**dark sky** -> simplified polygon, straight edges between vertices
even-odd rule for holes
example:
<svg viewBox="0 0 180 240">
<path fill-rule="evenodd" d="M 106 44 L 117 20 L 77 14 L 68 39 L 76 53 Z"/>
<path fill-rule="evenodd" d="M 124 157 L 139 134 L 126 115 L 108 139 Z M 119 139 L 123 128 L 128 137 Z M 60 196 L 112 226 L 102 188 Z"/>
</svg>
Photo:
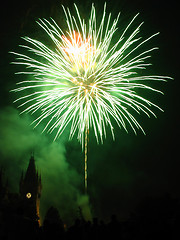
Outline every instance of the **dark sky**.
<svg viewBox="0 0 180 240">
<path fill-rule="evenodd" d="M 180 181 L 179 172 L 179 102 L 179 45 L 178 41 L 180 36 L 177 1 L 153 0 L 149 1 L 139 0 L 121 0 L 107 1 L 107 12 L 111 12 L 115 18 L 120 10 L 122 12 L 120 23 L 128 23 L 136 13 L 140 12 L 139 21 L 144 21 L 142 34 L 146 37 L 160 31 L 160 35 L 151 42 L 160 48 L 153 55 L 150 73 L 174 77 L 174 80 L 156 85 L 166 94 L 163 96 L 152 93 L 150 99 L 163 108 L 165 112 L 156 111 L 158 118 L 147 118 L 142 114 L 138 119 L 148 135 L 144 136 L 140 131 L 136 137 L 131 130 L 127 133 L 115 126 L 115 141 L 113 141 L 110 132 L 103 145 L 97 145 L 90 133 L 88 162 L 89 176 L 88 189 L 89 197 L 83 195 L 83 156 L 80 145 L 76 140 L 68 141 L 65 132 L 63 136 L 54 143 L 52 137 L 45 133 L 41 134 L 41 126 L 34 130 L 30 124 L 34 118 L 30 115 L 20 115 L 16 105 L 12 103 L 15 98 L 14 94 L 9 92 L 22 77 L 13 74 L 18 68 L 9 64 L 15 59 L 8 51 L 18 51 L 18 44 L 22 43 L 20 37 L 25 35 L 38 38 L 38 27 L 35 21 L 39 18 L 46 18 L 53 17 L 59 24 L 63 23 L 61 3 L 71 8 L 73 1 L 59 1 L 55 0 L 47 1 L 42 0 L 12 1 L 7 0 L 1 9 L 0 64 L 1 73 L 0 82 L 0 108 L 0 162 L 6 169 L 12 191 L 18 191 L 18 187 L 21 171 L 26 169 L 29 161 L 31 150 L 35 151 L 36 164 L 42 175 L 43 187 L 41 206 L 41 214 L 44 215 L 45 211 L 52 205 L 58 208 L 61 215 L 66 221 L 72 220 L 77 215 L 77 206 L 81 205 L 86 215 L 90 211 L 93 216 L 98 216 L 107 220 L 112 213 L 116 213 L 121 218 L 127 217 L 146 196 L 158 197 L 168 193 L 175 197 L 180 197 L 179 186 Z M 81 1 L 76 3 L 84 14 L 89 11 L 92 1 Z M 104 4 L 97 0 L 96 6 L 101 11 Z"/>
</svg>

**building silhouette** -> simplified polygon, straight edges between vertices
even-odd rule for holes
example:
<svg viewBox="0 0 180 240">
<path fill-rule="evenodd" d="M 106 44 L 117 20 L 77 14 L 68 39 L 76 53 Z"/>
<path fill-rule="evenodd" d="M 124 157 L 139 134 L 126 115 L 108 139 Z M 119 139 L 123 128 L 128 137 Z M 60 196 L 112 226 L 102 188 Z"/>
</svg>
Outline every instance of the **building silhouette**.
<svg viewBox="0 0 180 240">
<path fill-rule="evenodd" d="M 2 167 L 0 170 L 0 226 L 2 226 L 6 229 L 9 229 L 12 225 L 14 226 L 21 222 L 25 223 L 26 222 L 30 222 L 40 226 L 40 213 L 39 215 L 40 202 L 42 186 L 41 180 L 41 176 L 36 169 L 34 156 L 32 155 L 30 158 L 29 163 L 27 169 L 21 176 L 19 184 L 19 193 L 12 193 L 9 189 L 8 185 L 8 181 L 4 182 L 4 170 Z"/>
<path fill-rule="evenodd" d="M 24 217 L 26 217 L 34 221 L 38 221 L 40 225 L 40 216 L 39 212 L 40 202 L 41 192 L 42 188 L 41 177 L 36 169 L 34 156 L 32 155 L 29 161 L 29 164 L 26 172 L 24 175 L 22 171 L 22 173 L 19 185 L 19 189 L 20 199 L 22 203 L 22 205 Z"/>
</svg>

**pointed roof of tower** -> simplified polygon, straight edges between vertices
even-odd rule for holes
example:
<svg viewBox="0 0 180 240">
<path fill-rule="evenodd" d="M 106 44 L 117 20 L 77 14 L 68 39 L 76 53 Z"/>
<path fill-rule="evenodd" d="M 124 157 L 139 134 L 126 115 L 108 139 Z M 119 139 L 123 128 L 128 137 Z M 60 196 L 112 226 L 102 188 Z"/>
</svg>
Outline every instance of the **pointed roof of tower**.
<svg viewBox="0 0 180 240">
<path fill-rule="evenodd" d="M 25 174 L 24 180 L 27 181 L 31 180 L 30 181 L 33 179 L 36 179 L 37 173 L 36 174 L 35 160 L 33 155 L 31 155 L 31 156 L 27 170 Z"/>
</svg>

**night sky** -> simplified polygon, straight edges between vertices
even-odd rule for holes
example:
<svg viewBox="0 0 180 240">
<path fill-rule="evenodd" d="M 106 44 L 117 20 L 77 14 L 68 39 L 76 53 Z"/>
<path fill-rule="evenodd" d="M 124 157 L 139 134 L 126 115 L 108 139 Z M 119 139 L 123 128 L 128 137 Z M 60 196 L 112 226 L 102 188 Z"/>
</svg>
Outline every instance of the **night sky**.
<svg viewBox="0 0 180 240">
<path fill-rule="evenodd" d="M 12 192 L 18 192 L 18 186 L 22 170 L 26 170 L 32 150 L 35 155 L 36 165 L 42 176 L 43 187 L 41 201 L 41 213 L 42 217 L 51 205 L 57 208 L 64 221 L 71 222 L 77 215 L 78 206 L 81 206 L 86 216 L 97 216 L 107 221 L 113 212 L 121 219 L 127 218 L 131 212 L 135 211 L 136 207 L 145 198 L 150 196 L 155 198 L 169 193 L 174 198 L 180 198 L 179 185 L 180 181 L 179 172 L 180 168 L 179 157 L 179 77 L 179 36 L 180 38 L 178 7 L 176 0 L 167 1 L 159 0 L 146 1 L 142 0 L 107 0 L 107 13 L 112 12 L 112 16 L 116 17 L 119 11 L 122 13 L 118 27 L 120 32 L 121 24 L 126 24 L 139 12 L 138 23 L 144 21 L 142 29 L 142 36 L 147 37 L 159 31 L 159 35 L 148 44 L 160 47 L 158 51 L 153 52 L 151 60 L 153 65 L 146 71 L 150 74 L 156 74 L 173 77 L 175 79 L 153 85 L 164 92 L 164 96 L 154 93 L 149 93 L 149 99 L 164 109 L 164 113 L 156 110 L 157 118 L 148 118 L 143 114 L 136 116 L 146 132 L 146 137 L 139 131 L 136 137 L 130 128 L 129 134 L 115 126 L 115 142 L 108 131 L 108 136 L 103 145 L 97 145 L 94 136 L 90 133 L 88 157 L 88 197 L 84 195 L 83 174 L 83 163 L 84 157 L 80 146 L 75 137 L 72 141 L 68 141 L 67 131 L 54 143 L 53 136 L 41 132 L 44 126 L 40 126 L 35 129 L 30 125 L 34 117 L 27 114 L 20 115 L 16 104 L 11 103 L 17 98 L 10 90 L 14 88 L 16 83 L 24 77 L 13 74 L 21 68 L 10 64 L 15 58 L 9 51 L 20 51 L 18 45 L 23 43 L 21 36 L 29 36 L 38 39 L 41 35 L 41 31 L 35 21 L 39 18 L 46 18 L 53 17 L 58 23 L 63 25 L 65 19 L 62 14 L 61 3 L 65 6 L 72 8 L 73 1 L 67 0 L 56 0 L 46 1 L 42 0 L 12 1 L 7 0 L 1 8 L 1 20 L 0 41 L 1 45 L 0 58 L 0 136 L 0 163 L 6 170 L 6 176 L 9 180 L 9 186 Z M 89 12 L 91 1 L 81 1 L 76 2 L 85 17 Z M 94 1 L 99 12 L 103 10 L 104 2 Z"/>
</svg>

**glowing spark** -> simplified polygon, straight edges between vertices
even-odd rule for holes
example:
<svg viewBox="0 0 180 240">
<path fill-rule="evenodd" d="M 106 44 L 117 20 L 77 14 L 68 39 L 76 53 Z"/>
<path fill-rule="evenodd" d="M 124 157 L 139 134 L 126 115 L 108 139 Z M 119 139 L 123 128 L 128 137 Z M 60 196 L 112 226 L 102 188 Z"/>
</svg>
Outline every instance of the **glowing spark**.
<svg viewBox="0 0 180 240">
<path fill-rule="evenodd" d="M 70 40 L 63 36 L 64 43 L 66 46 L 64 47 L 64 51 L 66 52 L 69 57 L 69 59 L 73 65 L 75 64 L 77 68 L 77 72 L 79 73 L 80 69 L 82 69 L 86 72 L 89 67 L 90 58 L 91 60 L 93 57 L 94 52 L 95 54 L 95 49 L 90 44 L 90 36 L 89 39 L 86 39 L 83 41 L 81 36 L 79 32 L 78 35 L 74 30 L 73 34 L 73 38 Z"/>
<path fill-rule="evenodd" d="M 104 10 L 101 21 L 97 24 L 95 8 L 92 4 L 88 26 L 81 17 L 76 4 L 75 6 L 77 17 L 72 16 L 69 10 L 63 7 L 67 24 L 67 31 L 65 34 L 54 20 L 39 19 L 38 23 L 45 31 L 52 42 L 51 48 L 39 41 L 28 37 L 22 38 L 26 41 L 27 45 L 21 45 L 21 47 L 27 50 L 27 54 L 14 53 L 17 57 L 17 64 L 26 65 L 26 71 L 19 73 L 31 76 L 28 80 L 20 82 L 14 91 L 23 93 L 24 94 L 15 101 L 21 102 L 20 106 L 25 109 L 21 112 L 39 113 L 39 116 L 34 120 L 35 126 L 46 120 L 45 130 L 56 133 L 55 139 L 60 136 L 66 127 L 70 125 L 70 138 L 72 138 L 77 131 L 77 136 L 84 146 L 86 131 L 93 127 L 97 142 L 103 142 L 103 137 L 106 137 L 106 127 L 109 126 L 114 139 L 114 133 L 112 119 L 114 119 L 118 125 L 127 131 L 127 124 L 131 127 L 136 134 L 136 129 L 144 130 L 134 116 L 135 111 L 136 113 L 144 112 L 148 117 L 155 115 L 150 108 L 155 107 L 161 110 L 158 106 L 138 94 L 137 89 L 143 89 L 162 93 L 161 92 L 147 85 L 148 81 L 166 81 L 168 77 L 152 75 L 154 76 L 141 75 L 137 74 L 151 64 L 147 62 L 150 56 L 149 53 L 158 48 L 154 47 L 146 50 L 140 50 L 142 46 L 159 33 L 157 33 L 144 40 L 141 40 L 140 31 L 142 23 L 129 33 L 133 23 L 136 19 L 137 15 L 131 20 L 114 45 L 112 41 L 115 31 L 118 37 L 117 25 L 120 14 L 112 22 L 110 13 L 106 18 L 106 5 L 104 5 Z"/>
</svg>

